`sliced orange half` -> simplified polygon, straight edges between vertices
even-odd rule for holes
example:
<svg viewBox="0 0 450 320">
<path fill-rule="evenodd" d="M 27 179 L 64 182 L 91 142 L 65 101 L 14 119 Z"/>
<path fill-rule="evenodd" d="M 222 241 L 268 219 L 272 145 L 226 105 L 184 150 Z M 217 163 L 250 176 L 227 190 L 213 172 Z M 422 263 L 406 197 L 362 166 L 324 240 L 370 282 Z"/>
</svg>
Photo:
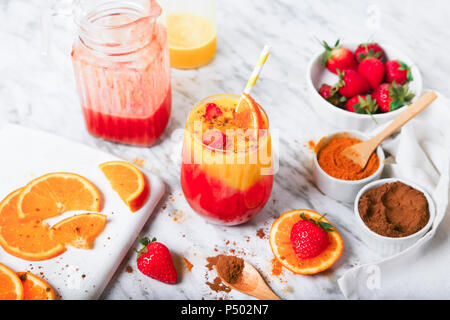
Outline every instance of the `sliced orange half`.
<svg viewBox="0 0 450 320">
<path fill-rule="evenodd" d="M 61 243 L 78 248 L 89 249 L 93 247 L 93 244 L 96 238 L 104 229 L 106 222 L 106 216 L 101 214 L 93 213 L 86 214 L 82 214 L 73 216 L 63 220 L 53 226 L 50 231 L 52 238 Z"/>
<path fill-rule="evenodd" d="M 96 212 L 100 211 L 101 197 L 99 190 L 87 179 L 79 175 L 72 173 L 50 173 L 35 179 L 25 186 L 18 199 L 18 214 L 20 218 L 34 218 L 45 219 L 53 217 L 67 211 L 80 210 L 92 211 Z"/>
<path fill-rule="evenodd" d="M 139 210 L 145 203 L 148 197 L 150 191 L 150 187 L 146 177 L 140 170 L 128 162 L 120 161 L 113 161 L 104 163 L 99 166 L 102 171 L 110 183 L 113 189 L 117 192 L 120 197 L 130 209 L 133 212 Z"/>
<path fill-rule="evenodd" d="M 55 300 L 55 294 L 53 288 L 45 281 L 39 277 L 29 272 L 19 272 L 17 274 L 22 283 L 23 287 L 23 300 Z"/>
<path fill-rule="evenodd" d="M 0 264 L 0 300 L 22 300 L 24 296 L 24 292 L 21 280 L 19 278 L 14 271 L 2 264 Z"/>
<path fill-rule="evenodd" d="M 264 123 L 263 117 L 261 113 L 261 109 L 254 99 L 250 96 L 244 93 L 242 93 L 241 99 L 235 111 L 234 118 L 234 123 L 240 128 L 244 130 L 247 129 L 263 129 L 267 128 L 267 124 Z"/>
<path fill-rule="evenodd" d="M 18 217 L 17 206 L 18 199 L 23 189 L 18 189 L 7 196 L 0 204 L 0 244 L 4 250 L 13 255 L 20 258 L 33 261 L 50 259 L 64 252 L 66 247 L 51 238 L 48 229 L 48 225 L 41 223 L 40 219 L 32 219 L 22 220 Z"/>
<path fill-rule="evenodd" d="M 292 247 L 290 239 L 290 235 L 293 225 L 303 218 L 300 216 L 302 212 L 308 218 L 318 219 L 322 216 L 315 211 L 302 209 L 289 211 L 281 215 L 272 225 L 269 238 L 271 249 L 276 259 L 285 267 L 295 273 L 304 275 L 313 274 L 323 271 L 331 267 L 339 258 L 343 252 L 344 244 L 340 235 L 334 227 L 332 232 L 326 232 L 329 236 L 329 245 L 323 252 L 314 258 L 300 259 L 295 253 Z M 321 221 L 329 223 L 327 219 L 323 217 Z"/>
</svg>

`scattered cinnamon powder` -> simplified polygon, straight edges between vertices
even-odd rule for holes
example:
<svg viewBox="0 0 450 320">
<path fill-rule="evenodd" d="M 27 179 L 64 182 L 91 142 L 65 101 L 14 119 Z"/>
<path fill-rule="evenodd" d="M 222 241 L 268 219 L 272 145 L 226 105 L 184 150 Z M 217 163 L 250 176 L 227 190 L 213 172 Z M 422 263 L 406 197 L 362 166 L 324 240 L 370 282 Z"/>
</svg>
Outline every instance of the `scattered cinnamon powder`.
<svg viewBox="0 0 450 320">
<path fill-rule="evenodd" d="M 282 264 L 275 258 L 274 257 L 271 261 L 272 265 L 272 275 L 274 276 L 278 276 L 282 273 L 283 269 Z"/>
<path fill-rule="evenodd" d="M 338 138 L 335 138 L 328 142 L 328 144 L 320 150 L 317 156 L 318 162 L 320 166 L 326 173 L 335 178 L 345 180 L 360 180 L 368 177 L 375 173 L 381 163 L 376 153 L 372 153 L 365 168 L 363 168 L 349 159 L 341 155 L 341 152 L 348 147 L 363 141 L 357 138 L 343 137 Z"/>
<path fill-rule="evenodd" d="M 190 272 L 191 272 L 193 265 L 187 258 L 183 257 L 184 261 L 185 261 L 187 270 Z"/>
<path fill-rule="evenodd" d="M 216 292 L 221 292 L 219 291 L 225 292 L 227 293 L 231 291 L 231 288 L 222 283 L 221 279 L 218 277 L 216 277 L 213 281 L 213 283 L 209 282 L 206 282 L 206 283 L 211 289 L 212 290 Z"/>
<path fill-rule="evenodd" d="M 261 228 L 257 230 L 256 234 L 260 239 L 264 239 L 265 235 L 264 229 L 262 228 Z"/>
<path fill-rule="evenodd" d="M 423 228 L 428 222 L 430 217 L 427 199 L 422 192 L 411 187 L 399 181 L 395 182 L 389 183 L 368 190 L 360 199 L 358 205 L 358 209 L 361 217 L 365 224 L 373 231 L 381 235 L 389 237 L 404 237 L 415 233 Z"/>
</svg>

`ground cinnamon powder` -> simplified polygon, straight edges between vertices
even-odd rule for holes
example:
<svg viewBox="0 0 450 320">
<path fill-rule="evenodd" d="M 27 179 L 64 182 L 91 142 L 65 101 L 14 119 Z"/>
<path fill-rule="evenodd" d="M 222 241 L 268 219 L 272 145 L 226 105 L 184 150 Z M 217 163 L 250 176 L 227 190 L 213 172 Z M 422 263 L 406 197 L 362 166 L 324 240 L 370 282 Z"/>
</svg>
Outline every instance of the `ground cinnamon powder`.
<svg viewBox="0 0 450 320">
<path fill-rule="evenodd" d="M 215 265 L 218 275 L 219 273 L 220 277 L 216 277 L 213 282 L 206 282 L 207 285 L 213 290 L 217 292 L 222 291 L 229 292 L 231 289 L 227 286 L 223 284 L 220 278 L 221 276 L 228 284 L 233 284 L 239 281 L 242 275 L 244 267 L 244 260 L 235 256 L 229 256 L 220 254 L 220 255 L 213 257 L 207 257 L 208 264 L 205 266 L 211 271 Z"/>
<path fill-rule="evenodd" d="M 318 162 L 320 166 L 326 173 L 335 178 L 345 180 L 358 180 L 366 178 L 375 173 L 379 166 L 379 159 L 376 153 L 373 153 L 370 157 L 365 169 L 340 154 L 346 148 L 355 144 L 362 142 L 360 139 L 347 137 L 334 138 L 323 148 L 319 152 L 317 156 Z"/>
<path fill-rule="evenodd" d="M 389 237 L 404 237 L 415 233 L 423 228 L 428 222 L 430 217 L 427 199 L 422 192 L 411 187 L 399 181 L 386 184 L 371 189 L 362 195 L 358 204 L 358 209 L 361 217 L 365 224 L 373 231 L 381 235 Z"/>
</svg>

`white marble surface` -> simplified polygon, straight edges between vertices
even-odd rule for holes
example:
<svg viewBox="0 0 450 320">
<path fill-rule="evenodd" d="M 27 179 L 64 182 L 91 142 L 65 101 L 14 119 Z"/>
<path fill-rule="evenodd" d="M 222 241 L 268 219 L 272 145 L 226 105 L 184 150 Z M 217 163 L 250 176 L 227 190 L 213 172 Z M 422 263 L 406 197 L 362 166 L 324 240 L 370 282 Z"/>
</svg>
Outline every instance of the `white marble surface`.
<svg viewBox="0 0 450 320">
<path fill-rule="evenodd" d="M 201 69 L 185 71 L 173 70 L 172 76 L 173 96 L 173 111 L 169 125 L 159 143 L 151 148 L 138 148 L 114 144 L 93 138 L 86 132 L 76 93 L 70 58 L 71 33 L 64 28 L 65 22 L 58 18 L 53 34 L 52 59 L 43 58 L 40 54 L 39 14 L 51 2 L 34 0 L 0 0 L 0 126 L 7 122 L 15 123 L 52 132 L 101 149 L 129 160 L 137 158 L 145 159 L 145 167 L 162 178 L 167 186 L 167 192 L 157 211 L 144 227 L 142 234 L 155 236 L 173 252 L 181 281 L 175 285 L 166 285 L 141 275 L 136 268 L 134 252 L 130 252 L 103 294 L 103 299 L 238 299 L 247 297 L 237 292 L 215 294 L 205 283 L 207 276 L 210 281 L 215 275 L 206 272 L 205 257 L 234 250 L 239 255 L 243 255 L 261 271 L 275 292 L 285 299 L 343 299 L 336 282 L 337 278 L 352 266 L 377 259 L 378 255 L 367 248 L 353 231 L 355 227 L 351 207 L 331 200 L 317 190 L 311 180 L 310 152 L 305 145 L 309 139 L 318 138 L 333 129 L 322 124 L 310 107 L 303 78 L 309 56 L 319 48 L 315 38 L 333 41 L 338 37 L 355 41 L 368 39 L 374 32 L 367 27 L 367 13 L 376 6 L 380 11 L 380 28 L 373 37 L 377 41 L 390 43 L 405 51 L 418 64 L 423 76 L 425 86 L 450 96 L 447 73 L 450 68 L 448 57 L 450 30 L 447 16 L 450 6 L 445 0 L 421 1 L 370 1 L 218 0 L 218 52 L 213 62 Z M 197 101 L 211 94 L 229 92 L 240 93 L 265 41 L 273 45 L 273 52 L 253 93 L 254 97 L 267 111 L 272 129 L 280 132 L 279 154 L 281 167 L 276 175 L 272 196 L 264 210 L 249 223 L 236 227 L 220 227 L 206 223 L 190 209 L 181 193 L 179 178 L 179 160 L 182 130 L 190 108 Z M 297 276 L 286 270 L 279 278 L 271 276 L 271 252 L 268 240 L 256 236 L 257 229 L 264 228 L 266 235 L 273 220 L 283 212 L 295 208 L 307 208 L 326 213 L 342 234 L 346 245 L 343 256 L 331 270 L 315 276 Z M 183 256 L 193 263 L 192 273 L 187 271 L 183 262 Z M 127 266 L 132 266 L 133 272 L 126 272 Z"/>
</svg>

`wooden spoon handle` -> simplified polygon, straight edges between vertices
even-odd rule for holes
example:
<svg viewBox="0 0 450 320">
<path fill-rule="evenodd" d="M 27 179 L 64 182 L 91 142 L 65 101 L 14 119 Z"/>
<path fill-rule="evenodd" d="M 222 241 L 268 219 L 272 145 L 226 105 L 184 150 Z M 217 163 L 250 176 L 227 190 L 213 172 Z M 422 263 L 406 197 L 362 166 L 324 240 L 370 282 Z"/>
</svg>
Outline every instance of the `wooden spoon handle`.
<svg viewBox="0 0 450 320">
<path fill-rule="evenodd" d="M 281 300 L 281 298 L 279 297 L 272 291 L 268 288 L 263 288 L 259 287 L 249 294 L 261 300 Z"/>
<path fill-rule="evenodd" d="M 421 96 L 415 103 L 406 108 L 406 110 L 396 117 L 384 130 L 374 137 L 370 139 L 371 143 L 375 148 L 388 137 L 405 124 L 411 119 L 417 115 L 429 106 L 437 97 L 437 96 L 433 90 Z"/>
</svg>

